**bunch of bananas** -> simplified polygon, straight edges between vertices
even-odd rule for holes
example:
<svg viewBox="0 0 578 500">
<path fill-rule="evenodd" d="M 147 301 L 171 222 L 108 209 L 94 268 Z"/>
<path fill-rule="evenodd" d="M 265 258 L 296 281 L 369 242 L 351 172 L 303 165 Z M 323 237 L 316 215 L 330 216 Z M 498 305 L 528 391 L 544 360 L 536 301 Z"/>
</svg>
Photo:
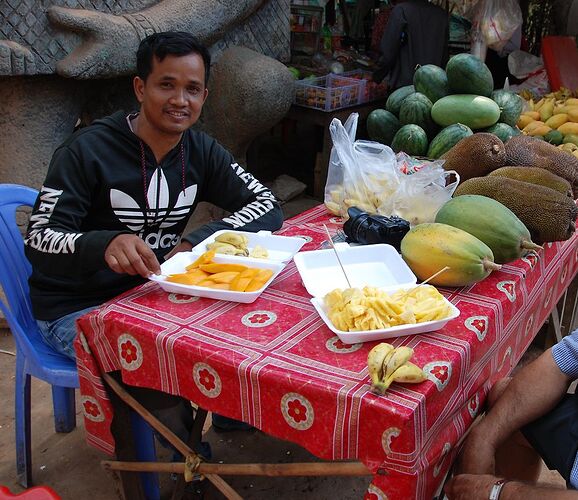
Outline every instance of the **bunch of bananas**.
<svg viewBox="0 0 578 500">
<path fill-rule="evenodd" d="M 371 386 L 372 392 L 382 395 L 388 389 L 392 382 L 411 383 L 419 383 L 425 381 L 426 377 L 422 369 L 409 361 L 413 354 L 413 349 L 406 346 L 395 348 L 390 344 L 386 343 L 380 343 L 371 349 L 368 355 L 368 369 L 371 381 Z"/>
<path fill-rule="evenodd" d="M 245 235 L 240 233 L 230 232 L 226 232 L 216 236 L 215 241 L 206 245 L 207 250 L 215 250 L 216 253 L 228 255 L 238 255 L 247 257 L 248 256 L 256 258 L 268 258 L 268 250 L 258 244 L 250 252 L 248 248 L 249 238 Z"/>
</svg>

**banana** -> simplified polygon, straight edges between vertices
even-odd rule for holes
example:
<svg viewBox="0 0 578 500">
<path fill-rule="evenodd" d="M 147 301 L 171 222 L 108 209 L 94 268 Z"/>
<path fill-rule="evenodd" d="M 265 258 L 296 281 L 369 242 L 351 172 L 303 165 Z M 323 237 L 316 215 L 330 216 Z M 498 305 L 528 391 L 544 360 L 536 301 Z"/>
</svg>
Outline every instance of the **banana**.
<svg viewBox="0 0 578 500">
<path fill-rule="evenodd" d="M 404 383 L 419 383 L 425 381 L 427 378 L 423 370 L 411 362 L 407 361 L 407 362 L 394 371 L 390 377 L 391 381 L 399 382 Z"/>
<path fill-rule="evenodd" d="M 379 343 L 370 350 L 367 360 L 369 373 L 372 385 L 372 390 L 381 384 L 383 376 L 383 363 L 386 358 L 394 349 L 392 345 L 387 343 Z"/>
<path fill-rule="evenodd" d="M 220 241 L 215 241 L 215 242 L 207 244 L 207 250 L 215 250 L 216 253 L 228 255 L 236 255 L 239 250 L 238 248 L 228 243 L 218 242 Z"/>
<path fill-rule="evenodd" d="M 383 374 L 384 372 L 383 380 L 387 381 L 391 376 L 399 367 L 403 365 L 410 359 L 413 354 L 413 349 L 406 346 L 402 346 L 395 349 L 394 353 L 388 358 L 387 363 L 383 367 Z"/>
<path fill-rule="evenodd" d="M 248 237 L 242 234 L 231 232 L 226 232 L 219 235 L 215 238 L 215 241 L 229 244 L 242 249 L 246 248 L 248 241 Z"/>
</svg>

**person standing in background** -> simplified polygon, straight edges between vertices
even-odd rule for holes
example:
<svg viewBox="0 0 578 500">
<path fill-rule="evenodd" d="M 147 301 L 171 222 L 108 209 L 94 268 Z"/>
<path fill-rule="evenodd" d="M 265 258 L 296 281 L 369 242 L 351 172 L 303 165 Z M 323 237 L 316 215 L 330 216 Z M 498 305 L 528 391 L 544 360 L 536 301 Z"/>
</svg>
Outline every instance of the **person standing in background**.
<svg viewBox="0 0 578 500">
<path fill-rule="evenodd" d="M 416 65 L 433 64 L 444 67 L 448 59 L 449 20 L 447 12 L 443 9 L 424 0 L 397 0 L 392 10 L 380 44 L 381 57 L 378 70 L 374 71 L 373 80 L 379 83 L 387 77 L 388 87 L 392 90 L 413 83 L 413 76 Z"/>
</svg>

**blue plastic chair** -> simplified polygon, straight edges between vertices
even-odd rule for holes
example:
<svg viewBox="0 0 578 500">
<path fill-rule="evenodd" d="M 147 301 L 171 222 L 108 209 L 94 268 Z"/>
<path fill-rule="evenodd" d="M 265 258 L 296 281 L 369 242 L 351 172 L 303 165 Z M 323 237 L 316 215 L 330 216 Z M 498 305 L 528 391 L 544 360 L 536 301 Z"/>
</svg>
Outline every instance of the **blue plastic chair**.
<svg viewBox="0 0 578 500">
<path fill-rule="evenodd" d="M 7 305 L 0 299 L 0 309 L 4 315 L 15 339 L 16 348 L 15 412 L 17 472 L 19 483 L 27 489 L 32 484 L 31 453 L 31 423 L 30 376 L 36 377 L 52 385 L 52 390 L 55 428 L 56 432 L 70 432 L 76 427 L 75 408 L 75 389 L 79 387 L 77 368 L 73 361 L 55 351 L 43 341 L 32 312 L 29 294 L 28 279 L 32 268 L 24 253 L 23 239 L 16 221 L 18 207 L 34 205 L 38 192 L 28 187 L 11 184 L 0 184 L 0 284 L 6 297 Z M 134 411 L 131 417 L 139 461 L 155 461 L 156 456 L 153 432 L 149 425 Z M 144 493 L 148 499 L 155 500 L 160 498 L 157 473 L 142 473 L 141 477 Z"/>
</svg>

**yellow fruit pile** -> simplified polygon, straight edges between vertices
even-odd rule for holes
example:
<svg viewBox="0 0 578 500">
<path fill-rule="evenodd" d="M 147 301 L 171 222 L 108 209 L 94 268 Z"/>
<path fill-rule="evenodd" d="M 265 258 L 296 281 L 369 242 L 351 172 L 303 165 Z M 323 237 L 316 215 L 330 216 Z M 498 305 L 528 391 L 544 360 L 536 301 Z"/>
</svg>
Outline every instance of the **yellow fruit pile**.
<svg viewBox="0 0 578 500">
<path fill-rule="evenodd" d="M 212 261 L 215 256 L 215 249 L 202 254 L 198 259 L 186 267 L 186 273 L 170 274 L 165 281 L 176 283 L 231 291 L 250 292 L 256 291 L 263 287 L 267 281 L 271 278 L 273 271 L 269 269 L 254 268 L 239 264 L 231 263 L 217 263 Z"/>
<path fill-rule="evenodd" d="M 522 113 L 516 126 L 521 129 L 523 134 L 538 137 L 542 137 L 547 141 L 555 145 L 566 143 L 578 145 L 578 98 L 573 97 L 569 91 L 563 90 L 548 94 L 537 102 L 530 98 L 527 102 L 530 109 Z M 573 154 L 574 148 L 565 146 L 564 150 Z"/>
<path fill-rule="evenodd" d="M 398 291 L 391 295 L 375 287 L 366 286 L 362 289 L 356 288 L 336 289 L 324 296 L 324 302 L 330 320 L 336 328 L 342 331 L 359 331 L 383 329 L 405 324 L 412 324 L 446 318 L 451 315 L 451 308 L 435 287 L 428 285 L 423 285 L 407 291 Z"/>
</svg>

